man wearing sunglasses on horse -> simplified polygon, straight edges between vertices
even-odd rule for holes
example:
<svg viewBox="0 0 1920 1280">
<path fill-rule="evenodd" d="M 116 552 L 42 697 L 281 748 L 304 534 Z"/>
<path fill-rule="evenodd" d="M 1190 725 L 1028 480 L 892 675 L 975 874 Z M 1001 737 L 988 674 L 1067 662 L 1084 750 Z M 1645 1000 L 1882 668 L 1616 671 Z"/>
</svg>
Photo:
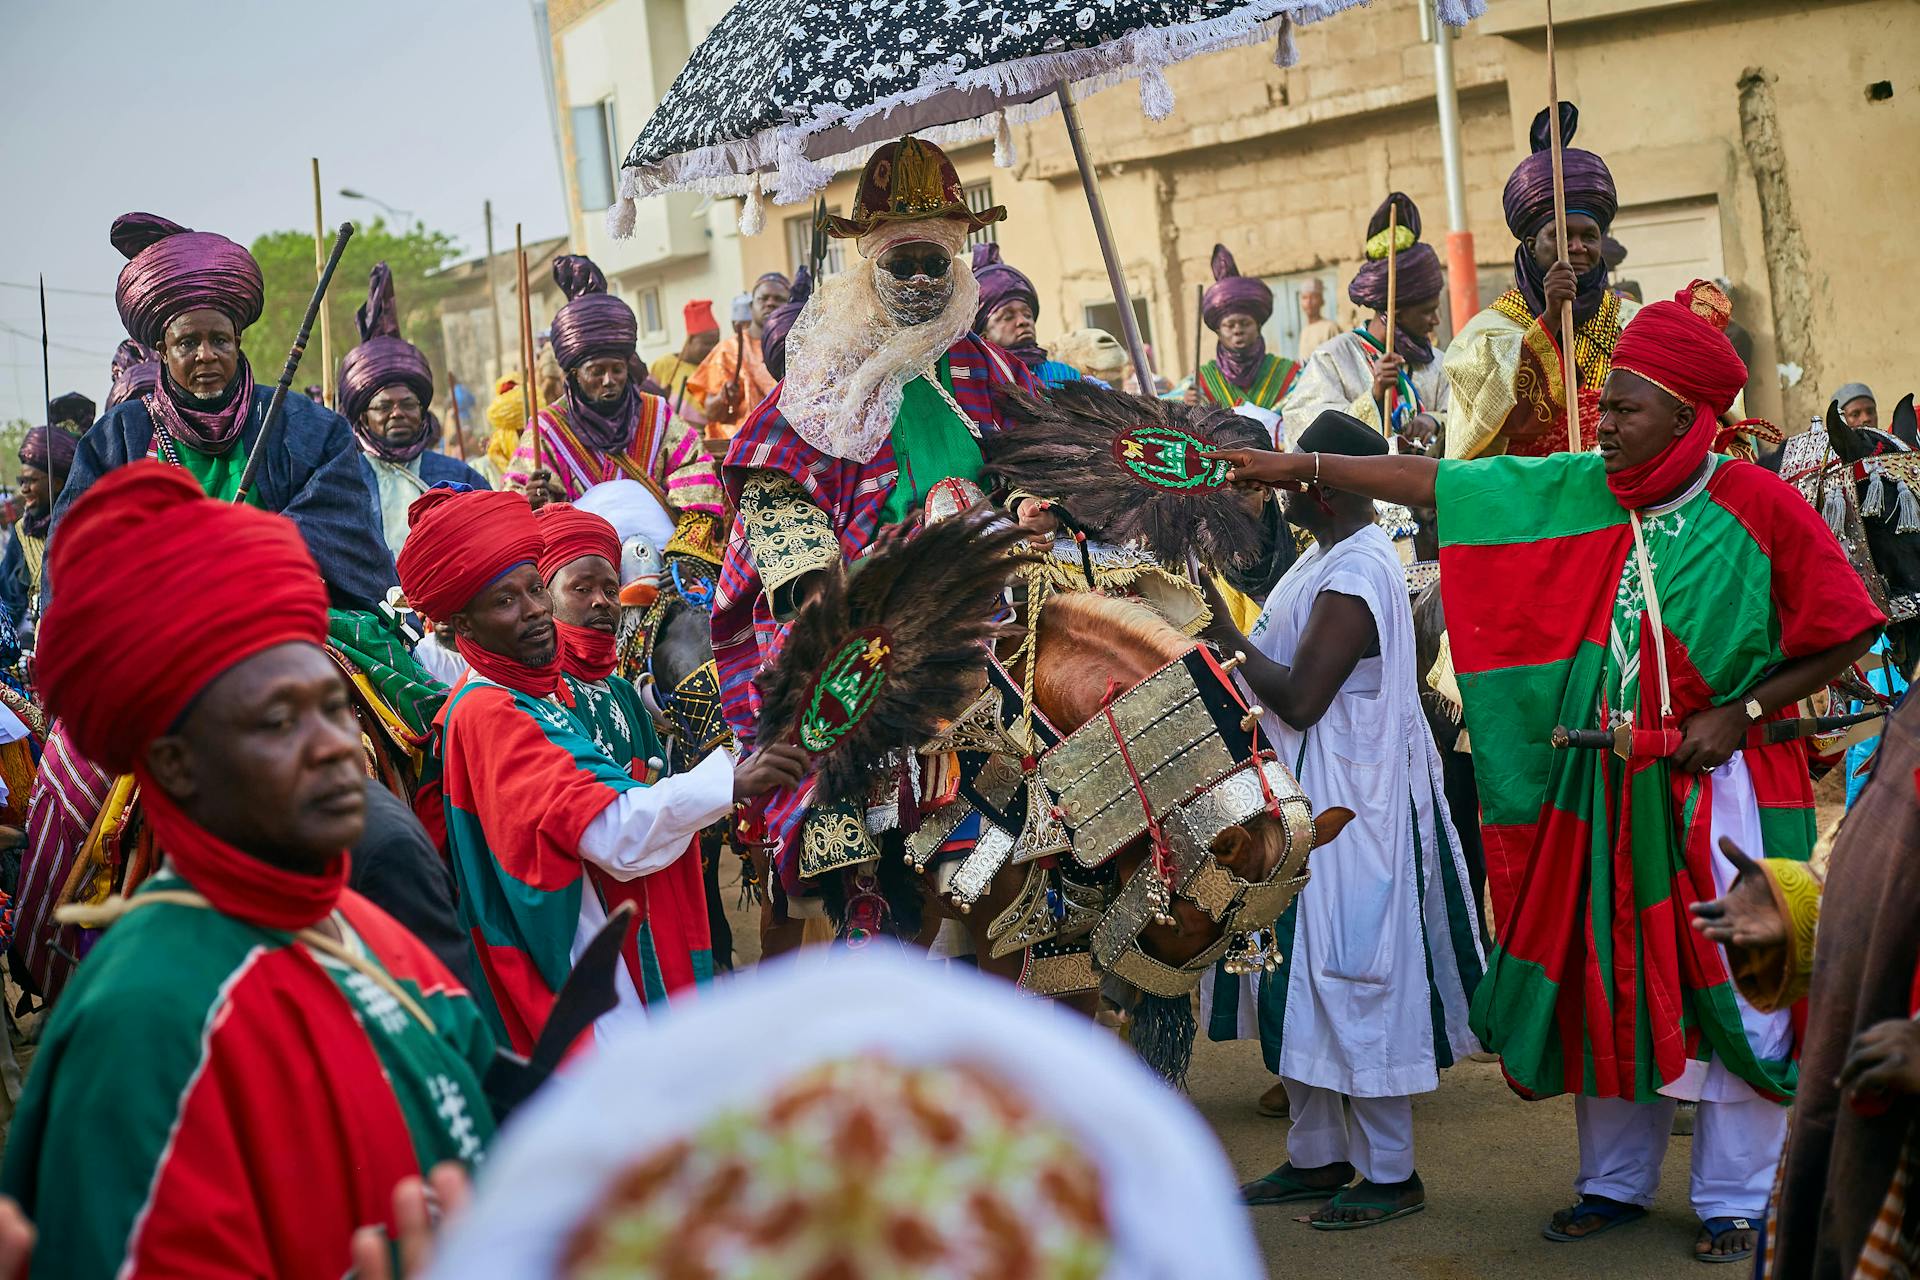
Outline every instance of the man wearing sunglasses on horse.
<svg viewBox="0 0 1920 1280">
<path fill-rule="evenodd" d="M 1003 207 L 974 212 L 966 203 L 953 164 L 935 147 L 910 136 L 877 150 L 864 169 L 851 217 L 828 219 L 828 234 L 856 242 L 862 261 L 819 284 L 785 340 L 785 381 L 744 422 L 728 454 L 723 483 L 737 515 L 718 587 L 713 629 L 726 720 L 743 743 L 751 743 L 760 705 L 752 679 L 781 650 L 786 629 L 822 570 L 861 555 L 882 529 L 919 513 L 933 487 L 948 478 L 978 479 L 983 463 L 979 439 L 1002 425 L 993 394 L 1001 386 L 1033 391 L 1038 385 L 1026 365 L 972 332 L 981 290 L 963 249 L 968 235 L 1005 216 Z M 802 892 L 794 860 L 809 797 L 805 788 L 774 793 L 766 807 L 768 837 L 786 894 Z M 1021 503 L 1036 532 L 1052 532 L 1053 521 L 1038 502 Z"/>
</svg>

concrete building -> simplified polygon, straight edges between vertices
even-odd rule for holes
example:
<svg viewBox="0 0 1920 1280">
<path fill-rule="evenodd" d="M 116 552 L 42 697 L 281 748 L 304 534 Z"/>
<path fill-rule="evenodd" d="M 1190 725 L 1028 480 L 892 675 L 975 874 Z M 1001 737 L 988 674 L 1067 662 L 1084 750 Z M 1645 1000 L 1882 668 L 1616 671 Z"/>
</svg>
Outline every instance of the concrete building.
<svg viewBox="0 0 1920 1280">
<path fill-rule="evenodd" d="M 451 264 L 437 274 L 451 286 L 438 305 L 445 360 L 444 372 L 450 373 L 475 394 L 481 412 L 490 401 L 495 383 L 505 370 L 519 368 L 519 304 L 516 261 L 510 235 L 507 249 L 495 253 L 490 274 L 485 255 Z M 560 236 L 527 245 L 532 323 L 536 335 L 546 331 L 556 310 L 565 301 L 552 277 L 552 259 L 567 251 L 567 241 Z M 495 315 L 505 359 L 495 345 Z M 490 281 L 495 295 L 489 299 Z"/>
<path fill-rule="evenodd" d="M 730 300 L 742 290 L 736 204 L 682 192 L 641 202 L 632 238 L 615 241 L 605 230 L 604 213 L 616 196 L 619 164 L 639 130 L 695 46 L 729 6 L 729 0 L 548 0 L 547 10 L 570 217 L 571 251 L 587 254 L 607 273 L 611 290 L 631 306 L 640 322 L 639 351 L 646 362 L 678 349 L 684 337 L 682 311 L 686 301 L 708 298 L 724 324 Z"/>
<path fill-rule="evenodd" d="M 1914 256 L 1889 248 L 1920 183 L 1912 158 L 1920 120 L 1920 9 L 1909 0 L 1557 0 L 1555 12 L 1561 94 L 1583 109 L 1578 141 L 1608 158 L 1623 204 L 1613 232 L 1630 250 L 1620 276 L 1637 281 L 1647 299 L 1669 295 L 1697 275 L 1730 281 L 1738 320 L 1755 338 L 1748 411 L 1795 429 L 1846 379 L 1872 383 L 1889 402 L 1920 379 L 1915 322 L 1899 299 L 1915 282 Z M 1276 68 L 1270 44 L 1196 58 L 1169 71 L 1177 107 L 1167 122 L 1147 121 L 1132 85 L 1104 91 L 1082 108 L 1137 312 L 1161 373 L 1184 377 L 1193 363 L 1196 293 L 1216 239 L 1234 249 L 1241 271 L 1270 279 L 1282 301 L 1268 334 L 1279 350 L 1292 351 L 1299 283 L 1318 274 L 1347 322 L 1346 284 L 1359 260 L 1364 221 L 1389 189 L 1406 190 L 1421 206 L 1428 240 L 1444 254 L 1447 220 L 1430 48 L 1422 39 L 1418 0 L 1380 0 L 1297 31 L 1298 65 Z M 1514 245 L 1501 216 L 1500 191 L 1546 98 L 1543 0 L 1495 0 L 1454 42 L 1468 208 L 1483 301 L 1508 286 Z M 1082 323 L 1113 327 L 1113 305 L 1062 124 L 1052 117 L 1020 130 L 1017 168 L 993 170 L 986 146 L 955 155 L 964 179 L 985 185 L 1011 216 L 997 231 L 1007 259 L 1032 276 L 1042 296 L 1041 340 Z M 766 233 L 741 243 L 745 277 L 792 264 L 804 215 L 770 207 Z M 852 181 L 842 177 L 827 194 L 836 210 L 849 203 Z"/>
</svg>

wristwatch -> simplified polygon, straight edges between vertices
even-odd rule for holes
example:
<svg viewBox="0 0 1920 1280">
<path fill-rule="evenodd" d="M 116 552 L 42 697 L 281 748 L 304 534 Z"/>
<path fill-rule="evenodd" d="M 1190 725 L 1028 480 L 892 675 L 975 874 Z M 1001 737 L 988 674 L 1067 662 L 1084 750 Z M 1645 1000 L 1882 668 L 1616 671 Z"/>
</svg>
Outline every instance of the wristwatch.
<svg viewBox="0 0 1920 1280">
<path fill-rule="evenodd" d="M 1756 724 L 1765 719 L 1766 713 L 1757 697 L 1750 697 L 1742 704 L 1749 723 Z"/>
</svg>

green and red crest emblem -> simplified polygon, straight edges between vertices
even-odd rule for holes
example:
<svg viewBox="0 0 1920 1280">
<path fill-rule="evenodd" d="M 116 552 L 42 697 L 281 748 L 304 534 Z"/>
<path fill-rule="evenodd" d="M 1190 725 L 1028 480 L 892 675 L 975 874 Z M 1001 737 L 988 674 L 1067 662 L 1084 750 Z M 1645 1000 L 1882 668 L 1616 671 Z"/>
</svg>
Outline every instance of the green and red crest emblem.
<svg viewBox="0 0 1920 1280">
<path fill-rule="evenodd" d="M 1114 438 L 1113 457 L 1137 479 L 1153 487 L 1177 491 L 1199 491 L 1216 490 L 1226 486 L 1229 467 L 1225 461 L 1203 457 L 1203 452 L 1213 447 L 1210 443 L 1189 433 L 1165 426 L 1150 425 L 1136 428 Z"/>
<path fill-rule="evenodd" d="M 873 707 L 890 671 L 891 643 L 886 630 L 872 626 L 852 633 L 816 676 L 804 700 L 797 733 L 799 746 L 815 755 L 824 754 L 861 723 Z"/>
</svg>

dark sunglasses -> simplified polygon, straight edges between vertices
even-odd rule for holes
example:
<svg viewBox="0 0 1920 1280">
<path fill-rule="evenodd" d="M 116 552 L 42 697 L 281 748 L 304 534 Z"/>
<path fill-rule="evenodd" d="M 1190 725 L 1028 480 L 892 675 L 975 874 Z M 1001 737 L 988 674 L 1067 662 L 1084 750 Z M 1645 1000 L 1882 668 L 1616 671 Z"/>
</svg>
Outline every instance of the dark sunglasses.
<svg viewBox="0 0 1920 1280">
<path fill-rule="evenodd" d="M 880 265 L 896 279 L 903 281 L 919 276 L 937 279 L 945 276 L 950 268 L 950 255 L 935 246 L 912 246 L 903 248 L 887 255 Z"/>
</svg>

